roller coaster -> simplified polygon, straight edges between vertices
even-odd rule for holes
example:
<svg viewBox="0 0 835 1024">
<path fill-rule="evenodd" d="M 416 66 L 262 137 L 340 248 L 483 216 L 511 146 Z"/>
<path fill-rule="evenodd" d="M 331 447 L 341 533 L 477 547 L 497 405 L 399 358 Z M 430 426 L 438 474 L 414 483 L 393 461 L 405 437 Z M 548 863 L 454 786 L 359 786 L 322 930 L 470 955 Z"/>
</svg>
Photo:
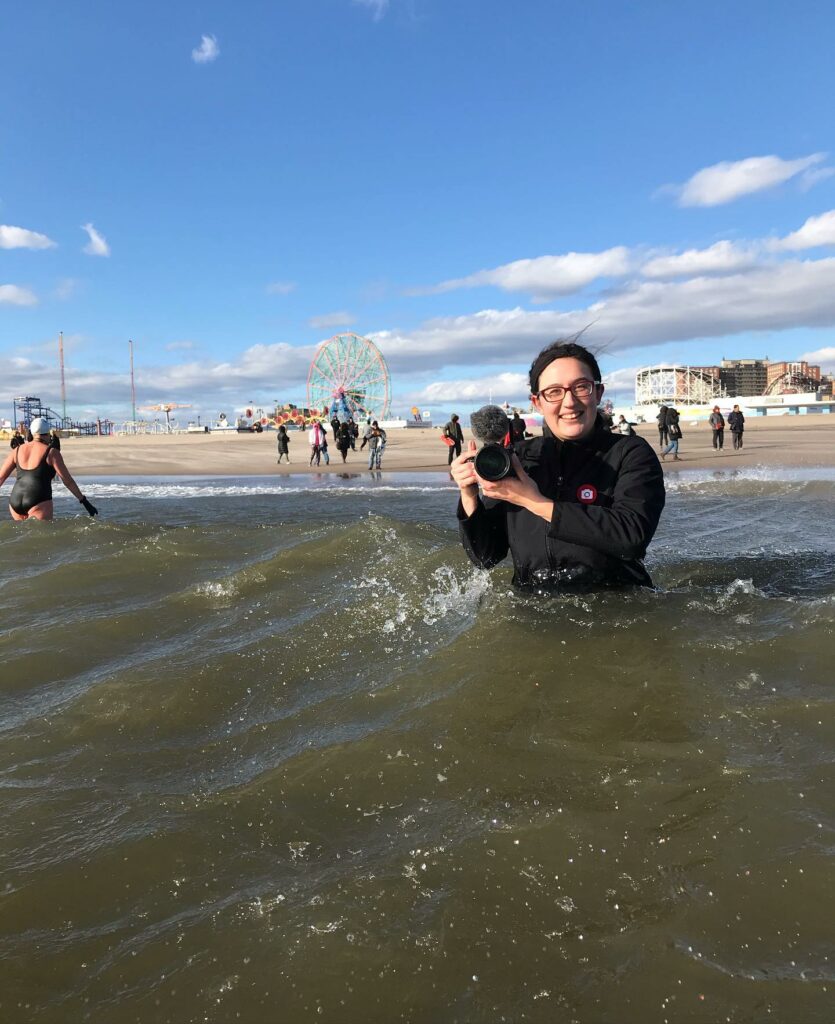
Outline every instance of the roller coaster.
<svg viewBox="0 0 835 1024">
<path fill-rule="evenodd" d="M 26 427 L 37 417 L 45 418 L 50 423 L 50 429 L 57 429 L 63 433 L 78 436 L 109 436 L 113 431 L 113 422 L 108 419 L 98 419 L 94 421 L 78 421 L 61 415 L 43 404 L 39 397 L 31 396 L 13 398 L 13 413 L 11 423 L 15 426 L 22 424 Z"/>
</svg>

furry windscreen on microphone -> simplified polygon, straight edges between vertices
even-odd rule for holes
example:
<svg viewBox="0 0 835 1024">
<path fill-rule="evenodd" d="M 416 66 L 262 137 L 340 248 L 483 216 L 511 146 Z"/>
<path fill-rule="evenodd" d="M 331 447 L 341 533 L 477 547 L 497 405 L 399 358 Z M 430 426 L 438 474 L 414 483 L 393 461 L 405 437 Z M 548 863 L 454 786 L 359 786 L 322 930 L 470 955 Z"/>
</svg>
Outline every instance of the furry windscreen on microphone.
<svg viewBox="0 0 835 1024">
<path fill-rule="evenodd" d="M 487 443 L 502 443 L 509 429 L 508 417 L 502 408 L 496 405 L 486 405 L 471 414 L 470 419 L 471 428 L 475 436 L 480 440 Z"/>
</svg>

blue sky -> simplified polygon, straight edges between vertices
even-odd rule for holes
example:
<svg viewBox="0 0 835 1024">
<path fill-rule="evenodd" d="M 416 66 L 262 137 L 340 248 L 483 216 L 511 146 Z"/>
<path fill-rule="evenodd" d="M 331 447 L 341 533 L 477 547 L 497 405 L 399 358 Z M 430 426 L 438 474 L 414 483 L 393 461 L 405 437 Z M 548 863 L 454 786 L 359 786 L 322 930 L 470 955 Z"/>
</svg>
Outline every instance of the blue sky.
<svg viewBox="0 0 835 1024">
<path fill-rule="evenodd" d="M 235 6 L 225 2 L 42 2 L 6 12 L 0 75 L 0 416 L 11 415 L 11 397 L 26 392 L 58 407 L 57 332 L 64 330 L 70 413 L 129 416 L 128 338 L 135 339 L 138 403 L 183 402 L 207 416 L 261 402 L 304 400 L 308 366 L 318 343 L 342 328 L 375 338 L 390 364 L 395 409 L 468 410 L 488 399 L 523 399 L 525 370 L 544 343 L 588 325 L 612 392 L 626 394 L 637 366 L 669 361 L 701 364 L 727 357 L 803 358 L 835 368 L 835 149 L 833 125 L 835 7 L 827 2 L 563 2 L 559 0 L 256 0 Z"/>
</svg>

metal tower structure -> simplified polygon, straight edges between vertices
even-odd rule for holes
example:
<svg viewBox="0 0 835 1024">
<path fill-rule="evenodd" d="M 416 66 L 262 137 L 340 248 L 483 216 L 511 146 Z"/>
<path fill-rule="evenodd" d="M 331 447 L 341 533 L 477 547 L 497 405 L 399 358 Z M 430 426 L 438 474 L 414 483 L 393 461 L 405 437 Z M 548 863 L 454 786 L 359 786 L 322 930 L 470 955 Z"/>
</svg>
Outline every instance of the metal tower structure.
<svg viewBox="0 0 835 1024">
<path fill-rule="evenodd" d="M 132 411 L 132 421 L 136 423 L 136 400 L 135 389 L 134 366 L 133 341 L 129 339 L 130 372 Z"/>
<path fill-rule="evenodd" d="M 63 331 L 59 331 L 59 347 L 60 383 L 61 389 L 62 411 L 62 425 L 67 418 L 66 401 L 65 369 L 64 360 Z"/>
</svg>

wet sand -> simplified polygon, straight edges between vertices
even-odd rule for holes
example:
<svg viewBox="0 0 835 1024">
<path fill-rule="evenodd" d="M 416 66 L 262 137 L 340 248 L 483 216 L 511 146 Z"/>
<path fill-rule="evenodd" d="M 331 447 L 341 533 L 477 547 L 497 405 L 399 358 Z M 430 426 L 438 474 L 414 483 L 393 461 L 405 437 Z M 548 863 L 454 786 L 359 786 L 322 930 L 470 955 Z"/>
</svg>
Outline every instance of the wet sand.
<svg viewBox="0 0 835 1024">
<path fill-rule="evenodd" d="M 290 432 L 290 464 L 276 465 L 276 433 L 243 434 L 231 433 L 124 436 L 105 438 L 73 438 L 64 440 L 61 449 L 71 473 L 80 477 L 111 476 L 254 475 L 311 473 L 306 432 Z M 835 415 L 766 418 L 747 421 L 742 451 L 733 451 L 731 434 L 726 429 L 724 450 L 715 454 L 711 445 L 711 432 L 706 424 L 690 425 L 683 416 L 679 462 L 665 461 L 665 471 L 693 468 L 741 469 L 747 466 L 835 466 Z M 390 430 L 382 464 L 383 470 L 407 472 L 446 471 L 447 450 L 440 439 L 440 430 Z M 361 452 L 357 444 L 357 452 L 348 452 L 347 466 L 355 470 L 367 469 L 367 448 Z M 339 453 L 332 448 L 330 466 L 315 467 L 316 473 L 341 471 L 344 467 Z M 637 429 L 658 451 L 656 426 L 645 424 Z M 471 435 L 465 431 L 465 444 Z"/>
</svg>

